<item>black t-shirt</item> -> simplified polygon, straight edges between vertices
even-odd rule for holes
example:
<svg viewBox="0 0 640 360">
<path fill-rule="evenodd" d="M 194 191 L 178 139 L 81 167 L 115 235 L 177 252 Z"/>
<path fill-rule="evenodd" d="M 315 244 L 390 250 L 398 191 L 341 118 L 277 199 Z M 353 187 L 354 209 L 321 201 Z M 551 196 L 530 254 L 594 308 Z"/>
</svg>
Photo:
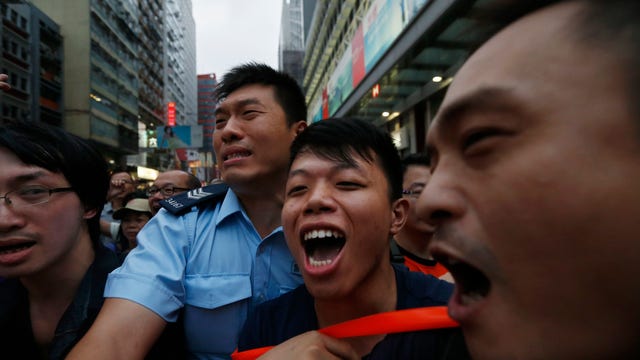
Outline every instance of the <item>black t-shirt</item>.
<svg viewBox="0 0 640 360">
<path fill-rule="evenodd" d="M 312 297 L 303 284 L 296 289 L 277 298 L 259 305 L 254 312 L 250 314 L 243 330 L 240 335 L 239 346 L 240 351 L 266 346 L 276 345 L 305 332 L 318 329 L 318 325 Z M 375 346 L 371 353 L 363 358 L 367 359 L 470 359 L 460 328 L 389 334 Z M 422 273 L 410 272 L 402 266 L 394 265 L 397 283 L 397 310 L 420 307 L 445 305 L 453 292 L 453 285 Z"/>
</svg>

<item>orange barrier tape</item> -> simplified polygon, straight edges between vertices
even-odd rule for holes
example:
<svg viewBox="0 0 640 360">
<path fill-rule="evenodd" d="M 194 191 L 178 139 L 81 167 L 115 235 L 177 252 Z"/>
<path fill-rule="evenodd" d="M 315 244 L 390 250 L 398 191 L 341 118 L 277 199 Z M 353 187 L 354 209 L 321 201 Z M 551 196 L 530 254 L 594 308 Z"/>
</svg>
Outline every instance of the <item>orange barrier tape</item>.
<svg viewBox="0 0 640 360">
<path fill-rule="evenodd" d="M 448 315 L 446 306 L 436 306 L 401 310 L 375 314 L 347 321 L 318 330 L 320 333 L 337 338 L 344 338 L 382 334 L 417 331 L 444 328 L 457 327 L 458 323 L 451 319 Z M 240 352 L 235 352 L 231 355 L 233 360 L 254 360 L 274 347 L 268 346 Z"/>
</svg>

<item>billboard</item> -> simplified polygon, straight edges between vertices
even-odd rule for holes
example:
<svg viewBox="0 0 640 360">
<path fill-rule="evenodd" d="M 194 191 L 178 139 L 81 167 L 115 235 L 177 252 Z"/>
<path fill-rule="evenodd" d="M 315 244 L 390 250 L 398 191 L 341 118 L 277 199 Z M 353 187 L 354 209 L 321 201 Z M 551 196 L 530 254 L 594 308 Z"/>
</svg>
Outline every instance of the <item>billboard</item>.
<svg viewBox="0 0 640 360">
<path fill-rule="evenodd" d="M 197 148 L 202 147 L 202 143 L 203 135 L 201 126 L 161 126 L 157 128 L 157 147 L 165 149 L 192 148 Z"/>
<path fill-rule="evenodd" d="M 353 91 L 380 60 L 402 32 L 421 11 L 425 11 L 429 0 L 372 0 L 371 5 L 355 32 L 348 48 L 342 56 L 332 75 L 323 89 L 322 94 L 318 95 L 311 103 L 321 100 L 323 105 L 320 117 L 326 118 L 335 113 Z M 316 121 L 318 114 L 314 109 L 310 109 L 309 117 Z"/>
</svg>

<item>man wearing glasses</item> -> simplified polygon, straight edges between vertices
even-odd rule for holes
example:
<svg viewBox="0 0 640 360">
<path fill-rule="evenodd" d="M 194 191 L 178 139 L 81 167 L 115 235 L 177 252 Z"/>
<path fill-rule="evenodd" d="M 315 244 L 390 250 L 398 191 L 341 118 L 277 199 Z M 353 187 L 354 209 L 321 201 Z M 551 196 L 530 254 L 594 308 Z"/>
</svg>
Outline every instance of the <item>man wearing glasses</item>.
<svg viewBox="0 0 640 360">
<path fill-rule="evenodd" d="M 147 191 L 150 208 L 153 215 L 154 215 L 161 209 L 160 201 L 186 191 L 195 189 L 201 186 L 199 179 L 190 173 L 180 170 L 170 170 L 159 174 L 152 186 Z"/>
<path fill-rule="evenodd" d="M 62 358 L 88 329 L 103 303 L 102 294 L 108 273 L 119 265 L 116 255 L 103 247 L 99 239 L 99 219 L 109 185 L 107 166 L 100 153 L 83 140 L 58 129 L 36 123 L 0 122 L 0 227 L 0 346 L 3 358 L 11 359 Z"/>
<path fill-rule="evenodd" d="M 403 226 L 395 236 L 391 244 L 393 262 L 402 262 L 412 271 L 417 271 L 432 275 L 448 281 L 454 281 L 445 267 L 435 261 L 427 250 L 433 234 L 433 227 L 418 218 L 416 211 L 416 201 L 430 178 L 429 156 L 425 153 L 414 153 L 407 156 L 402 160 L 403 182 L 403 196 L 409 200 L 410 205 L 407 219 Z"/>
</svg>

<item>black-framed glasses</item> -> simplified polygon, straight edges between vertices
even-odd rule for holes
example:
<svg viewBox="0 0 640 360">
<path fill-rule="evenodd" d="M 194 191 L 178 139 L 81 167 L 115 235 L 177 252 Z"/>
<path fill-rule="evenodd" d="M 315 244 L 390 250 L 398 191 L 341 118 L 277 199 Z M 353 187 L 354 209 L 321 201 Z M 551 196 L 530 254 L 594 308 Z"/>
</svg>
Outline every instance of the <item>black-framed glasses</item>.
<svg viewBox="0 0 640 360">
<path fill-rule="evenodd" d="M 6 193 L 4 196 L 0 196 L 0 199 L 4 200 L 5 205 L 17 208 L 45 203 L 49 201 L 51 196 L 55 193 L 73 191 L 72 187 L 49 188 L 41 185 L 29 185 Z"/>
<path fill-rule="evenodd" d="M 171 196 L 180 191 L 186 191 L 190 189 L 171 186 L 169 186 L 171 185 L 160 188 L 154 186 L 150 187 L 147 191 L 147 195 L 149 196 L 153 196 L 157 193 L 159 192 L 164 196 Z"/>
<path fill-rule="evenodd" d="M 402 192 L 403 195 L 405 195 L 416 198 L 419 197 L 423 190 L 425 186 L 420 184 L 421 185 L 414 184 L 408 189 L 404 189 Z"/>
</svg>

